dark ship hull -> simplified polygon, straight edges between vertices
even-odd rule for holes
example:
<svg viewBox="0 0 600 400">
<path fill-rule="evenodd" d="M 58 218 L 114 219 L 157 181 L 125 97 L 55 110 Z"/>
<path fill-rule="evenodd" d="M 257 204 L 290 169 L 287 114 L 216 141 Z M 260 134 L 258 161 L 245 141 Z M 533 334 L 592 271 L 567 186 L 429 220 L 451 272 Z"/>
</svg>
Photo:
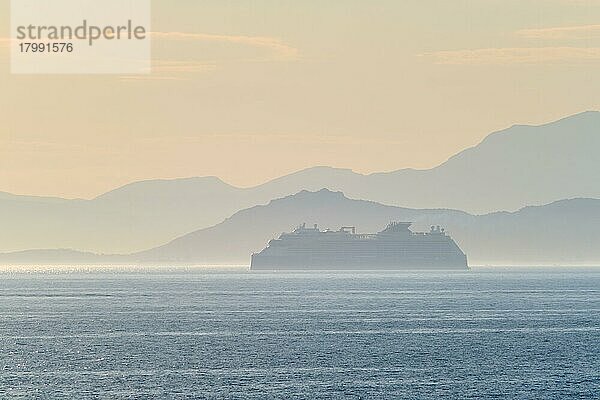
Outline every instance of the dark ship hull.
<svg viewBox="0 0 600 400">
<path fill-rule="evenodd" d="M 428 233 L 414 233 L 409 230 L 410 223 L 392 223 L 383 231 L 376 234 L 362 235 L 356 234 L 353 227 L 343 228 L 339 231 L 319 231 L 316 226 L 308 229 L 303 225 L 291 233 L 282 234 L 279 239 L 272 240 L 266 248 L 260 252 L 252 255 L 251 270 L 468 270 L 467 257 L 453 240 L 444 233 L 443 229 L 434 228 Z"/>
</svg>

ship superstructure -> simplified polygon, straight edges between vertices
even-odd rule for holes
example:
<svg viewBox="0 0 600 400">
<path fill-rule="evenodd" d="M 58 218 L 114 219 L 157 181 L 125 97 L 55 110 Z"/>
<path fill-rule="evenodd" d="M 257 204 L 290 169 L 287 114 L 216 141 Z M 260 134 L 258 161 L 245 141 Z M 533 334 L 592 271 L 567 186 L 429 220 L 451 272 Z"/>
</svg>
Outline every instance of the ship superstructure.
<svg viewBox="0 0 600 400">
<path fill-rule="evenodd" d="M 278 238 L 270 241 L 265 249 L 252 255 L 251 270 L 330 270 L 351 269 L 357 270 L 386 269 L 401 269 L 405 270 L 416 269 L 449 269 L 464 270 L 468 269 L 466 256 L 450 236 L 440 226 L 432 226 L 429 232 L 413 232 L 409 229 L 412 223 L 408 222 L 392 222 L 383 230 L 374 234 L 358 234 L 353 226 L 343 227 L 336 231 L 328 230 L 321 231 L 316 224 L 309 228 L 304 223 L 290 233 L 283 233 Z"/>
</svg>

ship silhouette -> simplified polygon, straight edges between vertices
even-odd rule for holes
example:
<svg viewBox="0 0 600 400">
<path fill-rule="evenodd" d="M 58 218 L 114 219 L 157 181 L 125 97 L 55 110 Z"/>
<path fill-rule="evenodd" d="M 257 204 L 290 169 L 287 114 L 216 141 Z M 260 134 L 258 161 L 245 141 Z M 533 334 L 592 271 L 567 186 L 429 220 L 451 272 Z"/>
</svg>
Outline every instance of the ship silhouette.
<svg viewBox="0 0 600 400">
<path fill-rule="evenodd" d="M 429 232 L 414 232 L 410 230 L 411 222 L 392 222 L 383 230 L 374 234 L 358 234 L 353 226 L 343 227 L 337 231 L 327 230 L 321 231 L 316 224 L 312 228 L 302 224 L 290 233 L 283 233 L 276 239 L 270 241 L 265 249 L 252 255 L 251 270 L 376 270 L 380 269 L 397 270 L 464 270 L 468 269 L 467 257 L 451 237 L 440 226 L 432 226 Z"/>
</svg>

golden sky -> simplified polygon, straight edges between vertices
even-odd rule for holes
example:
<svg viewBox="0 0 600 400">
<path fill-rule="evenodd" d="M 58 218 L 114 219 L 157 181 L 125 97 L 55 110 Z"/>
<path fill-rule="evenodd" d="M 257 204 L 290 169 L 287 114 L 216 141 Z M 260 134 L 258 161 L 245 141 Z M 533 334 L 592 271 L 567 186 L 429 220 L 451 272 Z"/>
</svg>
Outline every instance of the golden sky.
<svg viewBox="0 0 600 400">
<path fill-rule="evenodd" d="M 8 0 L 0 2 L 0 123 L 0 190 L 13 193 L 88 198 L 134 180 L 215 175 L 236 186 L 250 186 L 309 166 L 324 165 L 347 168 L 363 173 L 435 166 L 458 151 L 476 144 L 488 133 L 516 124 L 540 124 L 582 111 L 600 110 L 600 0 L 504 0 L 244 1 L 154 0 L 153 5 L 153 73 L 148 76 L 89 75 L 67 76 L 54 75 L 36 76 L 10 75 Z"/>
</svg>

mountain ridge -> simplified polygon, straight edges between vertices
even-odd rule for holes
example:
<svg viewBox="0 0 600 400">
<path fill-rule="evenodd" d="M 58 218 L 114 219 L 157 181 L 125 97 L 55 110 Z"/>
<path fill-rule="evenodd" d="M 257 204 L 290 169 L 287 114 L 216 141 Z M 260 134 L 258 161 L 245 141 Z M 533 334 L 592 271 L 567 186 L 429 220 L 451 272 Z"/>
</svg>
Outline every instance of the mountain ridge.
<svg viewBox="0 0 600 400">
<path fill-rule="evenodd" d="M 89 201 L 98 199 L 114 192 L 141 184 L 178 182 L 212 180 L 230 188 L 241 190 L 253 189 L 276 182 L 289 177 L 293 177 L 306 172 L 322 170 L 335 171 L 349 173 L 361 177 L 367 177 L 405 172 L 418 172 L 434 170 L 444 166 L 448 162 L 464 153 L 476 148 L 495 136 L 504 134 L 514 129 L 527 128 L 542 128 L 555 125 L 576 118 L 582 118 L 589 115 L 596 116 L 600 121 L 600 111 L 594 110 L 588 110 L 579 113 L 564 117 L 552 122 L 549 122 L 538 125 L 518 124 L 514 124 L 507 128 L 495 131 L 487 135 L 475 145 L 465 148 L 434 167 L 428 168 L 414 168 L 410 167 L 389 171 L 379 171 L 368 173 L 363 173 L 357 172 L 350 168 L 337 167 L 326 165 L 318 165 L 301 169 L 266 181 L 257 185 L 249 186 L 239 186 L 229 183 L 217 176 L 208 175 L 206 176 L 193 176 L 177 178 L 152 178 L 135 181 L 119 186 L 90 198 L 63 198 L 59 196 L 43 195 L 17 194 L 4 191 L 0 191 L 0 196 L 7 195 L 17 197 L 37 198 L 42 199 L 77 200 Z"/>
</svg>

